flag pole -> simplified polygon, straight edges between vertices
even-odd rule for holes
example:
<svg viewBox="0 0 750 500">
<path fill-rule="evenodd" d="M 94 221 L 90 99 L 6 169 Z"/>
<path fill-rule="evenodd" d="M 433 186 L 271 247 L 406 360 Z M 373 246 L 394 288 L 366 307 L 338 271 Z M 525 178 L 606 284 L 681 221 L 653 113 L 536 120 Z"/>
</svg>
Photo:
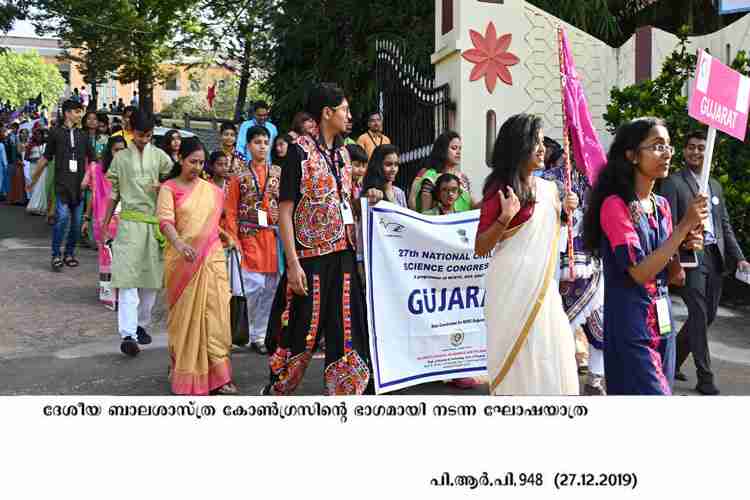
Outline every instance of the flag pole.
<svg viewBox="0 0 750 500">
<path fill-rule="evenodd" d="M 563 129 L 563 143 L 565 162 L 565 176 L 564 183 L 566 196 L 572 192 L 572 182 L 569 131 L 565 100 L 565 77 L 563 73 L 563 67 L 564 63 L 563 56 L 563 28 L 558 25 L 558 48 L 560 75 L 561 98 Z M 575 267 L 573 232 L 573 214 L 571 210 L 566 209 L 568 221 L 567 228 L 568 235 L 567 242 L 567 246 L 570 281 L 575 281 Z"/>
</svg>

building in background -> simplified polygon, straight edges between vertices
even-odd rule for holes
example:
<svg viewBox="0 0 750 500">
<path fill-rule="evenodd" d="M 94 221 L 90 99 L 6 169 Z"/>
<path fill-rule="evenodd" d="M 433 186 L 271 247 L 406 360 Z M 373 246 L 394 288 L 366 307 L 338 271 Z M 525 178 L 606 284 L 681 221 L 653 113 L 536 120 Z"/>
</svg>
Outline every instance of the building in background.
<svg viewBox="0 0 750 500">
<path fill-rule="evenodd" d="M 154 88 L 154 111 L 158 112 L 174 100 L 191 94 L 205 96 L 210 85 L 216 80 L 218 92 L 223 86 L 223 82 L 229 81 L 233 74 L 232 70 L 216 65 L 194 67 L 198 59 L 183 60 L 164 64 L 164 70 L 173 75 L 167 81 Z M 65 97 L 71 96 L 74 88 L 86 86 L 91 96 L 90 87 L 84 83 L 83 75 L 79 72 L 76 64 L 66 58 L 60 40 L 52 37 L 39 37 L 27 26 L 23 25 L 19 29 L 15 29 L 5 36 L 0 36 L 0 48 L 18 52 L 36 51 L 46 63 L 56 66 L 66 82 Z M 106 81 L 98 85 L 98 108 L 108 107 L 110 103 L 116 103 L 120 97 L 127 106 L 138 89 L 137 82 L 123 84 L 116 79 L 116 75 L 111 75 Z"/>
</svg>

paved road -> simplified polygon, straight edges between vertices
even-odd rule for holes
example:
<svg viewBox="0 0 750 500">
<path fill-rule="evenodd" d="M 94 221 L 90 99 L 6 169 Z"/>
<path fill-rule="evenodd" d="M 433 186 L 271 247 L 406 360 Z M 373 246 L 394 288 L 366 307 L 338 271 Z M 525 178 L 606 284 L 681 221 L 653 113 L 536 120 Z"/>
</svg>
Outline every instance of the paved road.
<svg viewBox="0 0 750 500">
<path fill-rule="evenodd" d="M 26 215 L 22 208 L 0 204 L 0 395 L 36 394 L 129 395 L 168 395 L 165 311 L 160 301 L 155 309 L 154 343 L 133 359 L 120 355 L 115 314 L 99 304 L 96 298 L 96 252 L 88 249 L 79 250 L 80 267 L 57 275 L 49 270 L 49 228 L 43 218 Z M 750 394 L 750 311 L 722 308 L 712 331 L 712 349 L 718 382 L 724 394 Z M 245 395 L 256 395 L 266 379 L 268 369 L 264 357 L 243 350 L 234 353 L 233 360 L 236 381 Z M 464 392 L 439 382 L 419 386 L 395 393 L 402 395 L 482 395 L 487 393 L 486 384 Z M 299 395 L 315 395 L 322 393 L 322 360 L 314 360 L 299 390 Z M 692 380 L 676 384 L 676 394 L 693 394 L 694 375 L 691 370 L 686 370 Z M 687 311 L 678 303 L 675 308 L 678 320 L 684 320 Z"/>
</svg>

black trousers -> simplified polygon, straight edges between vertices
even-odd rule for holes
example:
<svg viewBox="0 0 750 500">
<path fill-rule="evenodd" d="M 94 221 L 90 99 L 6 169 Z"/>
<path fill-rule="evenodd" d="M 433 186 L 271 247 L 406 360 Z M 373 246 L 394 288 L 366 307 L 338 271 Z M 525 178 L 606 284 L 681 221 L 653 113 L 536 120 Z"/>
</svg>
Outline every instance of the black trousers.
<svg viewBox="0 0 750 500">
<path fill-rule="evenodd" d="M 275 296 L 265 343 L 271 353 L 269 386 L 271 395 L 289 395 L 293 393 L 301 381 L 323 334 L 326 340 L 324 380 L 324 395 L 360 395 L 366 392 L 371 385 L 369 346 L 361 281 L 357 272 L 354 252 L 349 249 L 320 257 L 307 258 L 300 261 L 307 278 L 309 296 L 300 296 L 293 294 L 288 286 L 286 272 L 283 276 Z"/>
<path fill-rule="evenodd" d="M 686 286 L 678 290 L 688 309 L 688 319 L 681 329 L 677 337 L 677 356 L 676 365 L 678 370 L 691 352 L 692 353 L 696 368 L 698 383 L 713 382 L 714 375 L 711 369 L 711 362 L 708 344 L 708 329 L 715 319 L 722 291 L 722 261 L 717 245 L 708 245 L 699 259 L 699 266 L 694 269 L 686 269 Z"/>
</svg>

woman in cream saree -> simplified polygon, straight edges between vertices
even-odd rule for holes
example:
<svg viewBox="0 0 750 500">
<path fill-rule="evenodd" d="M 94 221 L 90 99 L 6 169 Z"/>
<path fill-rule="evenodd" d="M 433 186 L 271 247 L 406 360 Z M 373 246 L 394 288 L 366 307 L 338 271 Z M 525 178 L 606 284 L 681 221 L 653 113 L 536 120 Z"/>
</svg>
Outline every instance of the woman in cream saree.
<svg viewBox="0 0 750 500">
<path fill-rule="evenodd" d="M 161 185 L 157 213 L 161 229 L 169 241 L 165 253 L 165 282 L 169 309 L 168 324 L 168 343 L 171 360 L 170 382 L 173 393 L 181 395 L 236 394 L 237 389 L 232 382 L 232 372 L 230 360 L 231 338 L 229 315 L 230 292 L 219 226 L 224 202 L 223 192 L 213 184 L 199 178 L 205 159 L 204 147 L 196 140 L 191 138 L 183 142 L 180 149 L 180 160 L 169 179 Z"/>
<path fill-rule="evenodd" d="M 574 336 L 564 310 L 555 277 L 557 266 L 561 206 L 555 184 L 533 176 L 533 170 L 543 167 L 544 156 L 543 135 L 539 119 L 528 115 L 516 115 L 508 120 L 501 129 L 495 147 L 493 170 L 487 181 L 476 247 L 478 255 L 495 252 L 486 276 L 486 294 L 485 315 L 487 330 L 489 388 L 492 395 L 579 395 L 579 386 L 575 356 Z M 567 195 L 564 201 L 567 207 L 578 206 L 576 195 Z"/>
</svg>

